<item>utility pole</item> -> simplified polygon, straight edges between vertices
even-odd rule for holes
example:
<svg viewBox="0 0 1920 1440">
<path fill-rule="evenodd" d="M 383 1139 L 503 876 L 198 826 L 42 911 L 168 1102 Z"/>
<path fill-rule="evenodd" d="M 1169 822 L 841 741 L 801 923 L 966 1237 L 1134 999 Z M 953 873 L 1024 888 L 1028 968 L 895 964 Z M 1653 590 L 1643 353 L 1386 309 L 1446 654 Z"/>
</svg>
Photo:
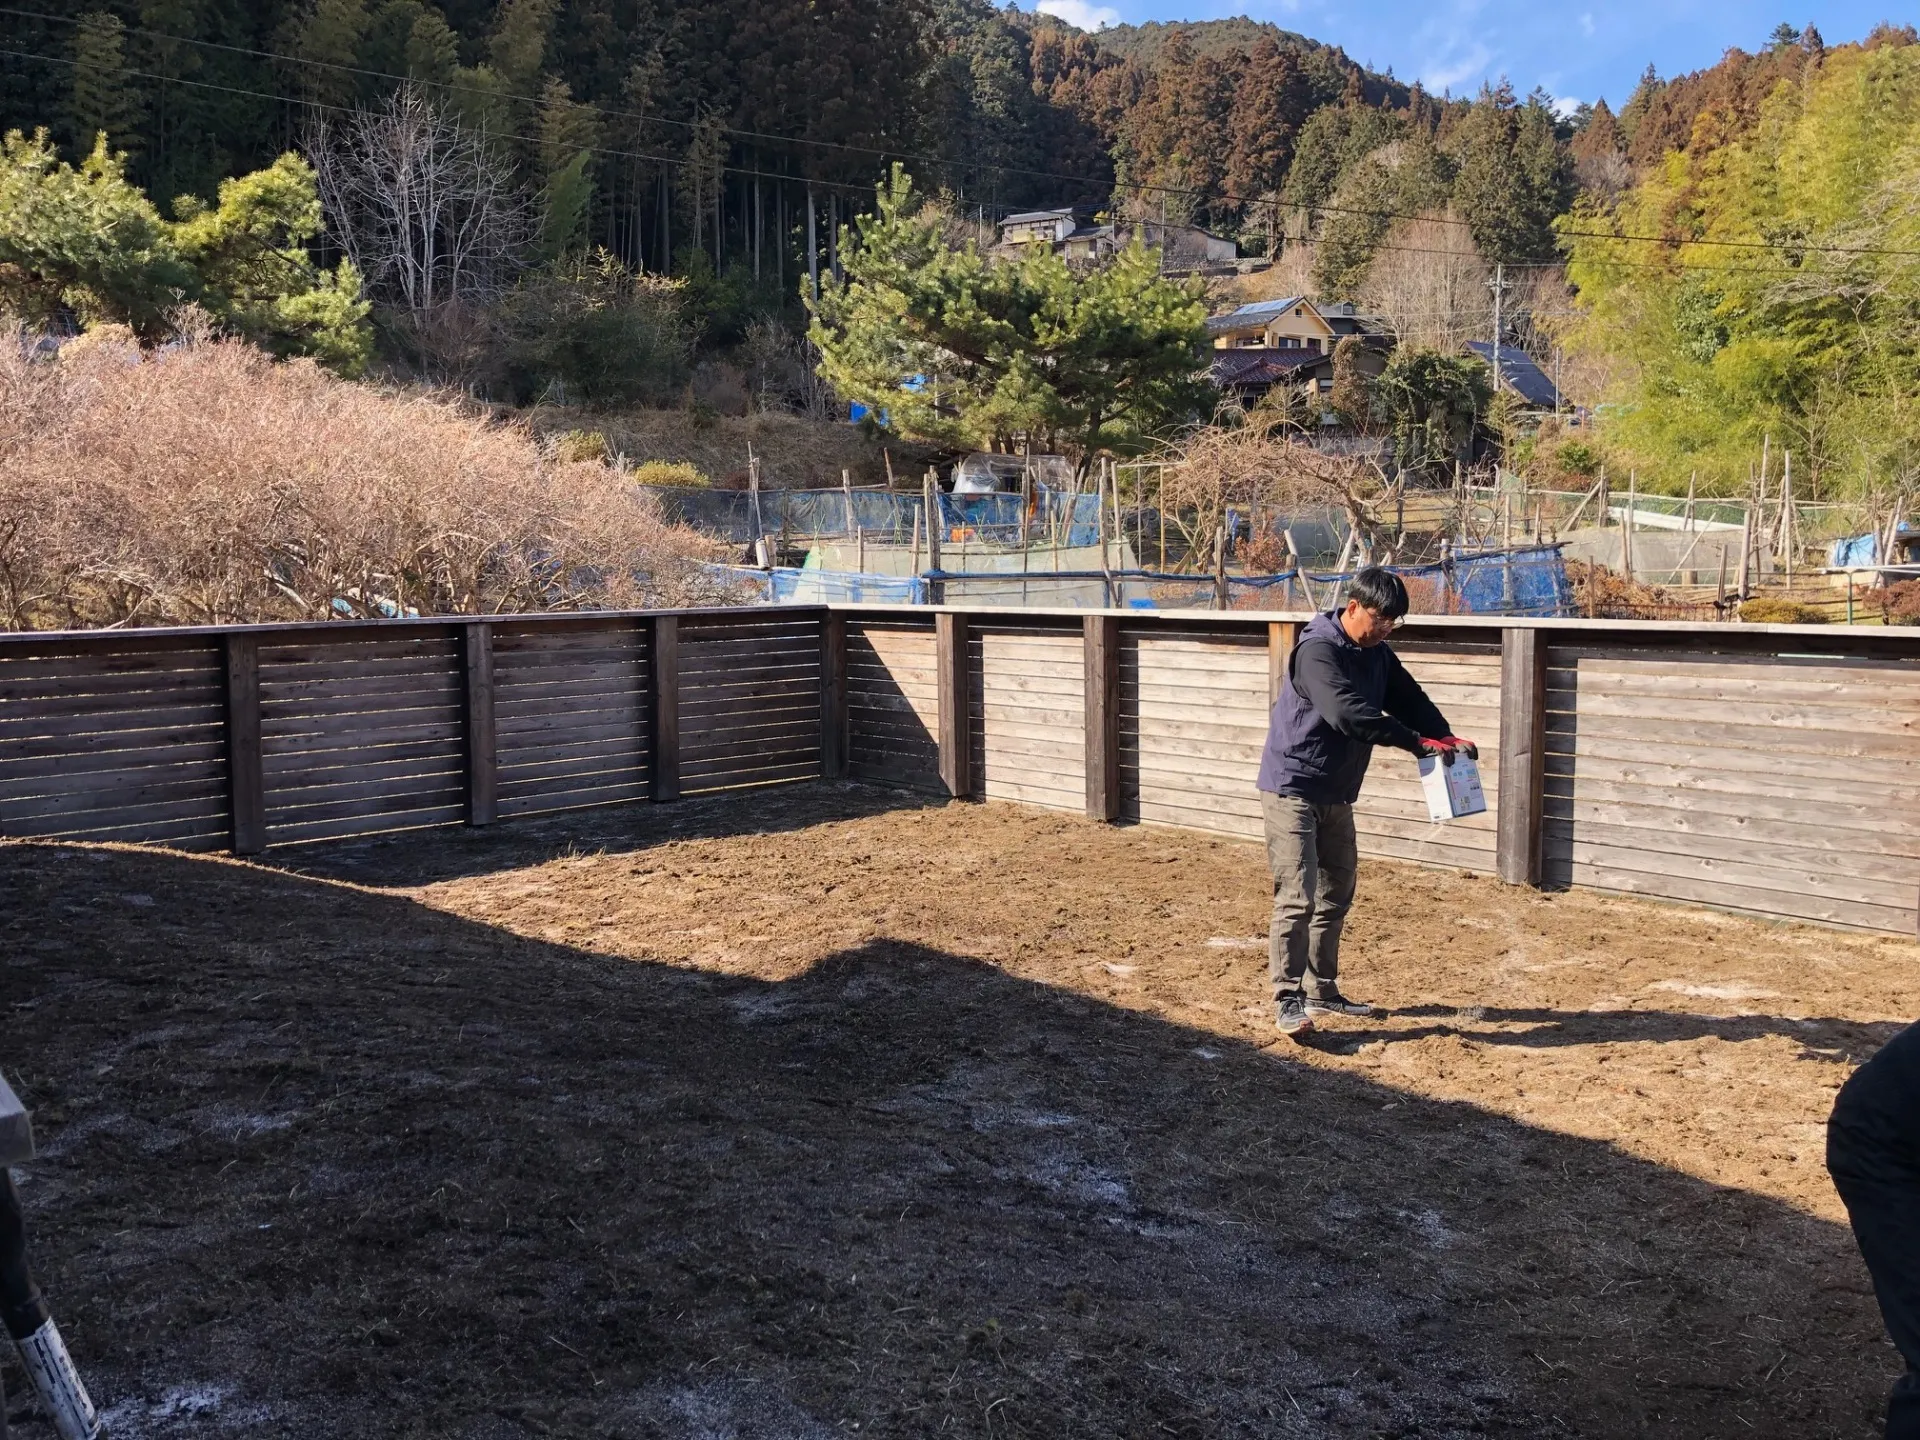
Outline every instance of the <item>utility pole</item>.
<svg viewBox="0 0 1920 1440">
<path fill-rule="evenodd" d="M 1495 277 L 1488 283 L 1493 292 L 1494 304 L 1492 350 L 1494 389 L 1497 396 L 1501 379 L 1500 359 L 1503 318 L 1503 299 L 1506 286 L 1503 264 L 1497 263 L 1495 269 Z"/>
<path fill-rule="evenodd" d="M 819 298 L 819 278 L 816 201 L 813 188 L 810 184 L 807 189 L 807 217 L 808 271 L 812 297 L 817 302 Z"/>
</svg>

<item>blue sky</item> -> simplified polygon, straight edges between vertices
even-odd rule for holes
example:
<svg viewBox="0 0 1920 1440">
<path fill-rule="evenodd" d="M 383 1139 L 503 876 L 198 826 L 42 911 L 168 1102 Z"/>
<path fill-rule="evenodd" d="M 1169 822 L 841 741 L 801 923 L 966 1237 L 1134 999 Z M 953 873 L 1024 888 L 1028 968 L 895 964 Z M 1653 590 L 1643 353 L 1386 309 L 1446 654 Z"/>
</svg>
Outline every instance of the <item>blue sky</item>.
<svg viewBox="0 0 1920 1440">
<path fill-rule="evenodd" d="M 1860 38 L 1895 9 L 1885 0 L 1844 0 L 1808 11 L 1783 9 L 1777 0 L 1557 0 L 1244 0 L 1217 4 L 1206 0 L 1038 0 L 1019 0 L 1027 8 L 1039 8 L 1090 30 L 1103 23 L 1216 18 L 1245 14 L 1344 48 L 1354 58 L 1439 91 L 1470 94 L 1485 80 L 1506 76 L 1522 94 L 1538 85 L 1568 103 L 1605 97 L 1617 111 L 1649 61 L 1665 76 L 1710 65 L 1731 45 L 1756 50 L 1783 19 L 1800 28 L 1811 20 L 1830 44 Z"/>
</svg>

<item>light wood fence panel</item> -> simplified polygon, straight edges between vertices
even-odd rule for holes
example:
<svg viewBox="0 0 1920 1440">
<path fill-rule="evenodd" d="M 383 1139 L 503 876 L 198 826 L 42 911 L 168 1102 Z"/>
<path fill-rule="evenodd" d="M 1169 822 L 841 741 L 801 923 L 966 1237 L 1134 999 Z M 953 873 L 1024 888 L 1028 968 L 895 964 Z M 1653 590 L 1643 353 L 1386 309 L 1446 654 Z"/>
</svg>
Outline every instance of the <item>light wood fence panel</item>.
<svg viewBox="0 0 1920 1440">
<path fill-rule="evenodd" d="M 1394 649 L 1408 670 L 1444 714 L 1456 734 L 1474 739 L 1480 747 L 1479 766 L 1488 807 L 1486 814 L 1437 823 L 1430 820 L 1414 757 L 1406 751 L 1377 747 L 1354 812 L 1360 853 L 1488 873 L 1496 873 L 1497 803 L 1500 763 L 1500 645 L 1480 642 L 1395 641 Z"/>
<path fill-rule="evenodd" d="M 847 695 L 849 738 L 848 771 L 850 778 L 932 792 L 940 791 L 938 736 L 938 686 L 935 632 L 930 622 L 851 619 L 847 630 Z"/>
<path fill-rule="evenodd" d="M 1083 631 L 1076 625 L 1071 631 L 975 623 L 969 632 L 969 711 L 975 793 L 983 798 L 1009 800 L 1084 813 L 1086 802 L 1085 757 L 1086 720 Z"/>
<path fill-rule="evenodd" d="M 793 614 L 773 609 L 744 613 L 740 619 L 688 618 L 679 627 L 680 792 L 692 795 L 774 782 L 816 778 L 821 774 L 821 622 L 816 614 Z"/>
<path fill-rule="evenodd" d="M 565 626 L 496 624 L 493 640 L 498 807 L 501 818 L 647 799 L 650 792 L 649 749 L 649 627 L 643 620 L 617 619 Z"/>
<path fill-rule="evenodd" d="M 1188 827 L 1256 839 L 1264 833 L 1256 781 L 1267 728 L 1268 648 L 1265 626 L 1240 632 L 1198 633 L 1128 625 L 1121 630 L 1120 675 L 1121 814 L 1126 819 Z"/>
<path fill-rule="evenodd" d="M 458 632 L 434 629 L 378 638 L 351 631 L 336 639 L 312 632 L 290 639 L 264 637 L 259 648 L 260 730 L 268 844 L 285 844 L 463 822 L 466 816 L 463 658 Z"/>
<path fill-rule="evenodd" d="M 0 836 L 164 843 L 190 849 L 220 848 L 229 840 L 228 780 L 225 753 L 225 683 L 220 635 L 210 632 L 203 641 L 155 640 L 137 636 L 9 644 L 0 654 Z"/>
<path fill-rule="evenodd" d="M 1723 654 L 1613 646 L 1554 645 L 1549 648 L 1544 880 L 1752 912 L 1912 934 L 1920 885 L 1920 673 L 1908 662 L 1859 658 Z"/>
</svg>

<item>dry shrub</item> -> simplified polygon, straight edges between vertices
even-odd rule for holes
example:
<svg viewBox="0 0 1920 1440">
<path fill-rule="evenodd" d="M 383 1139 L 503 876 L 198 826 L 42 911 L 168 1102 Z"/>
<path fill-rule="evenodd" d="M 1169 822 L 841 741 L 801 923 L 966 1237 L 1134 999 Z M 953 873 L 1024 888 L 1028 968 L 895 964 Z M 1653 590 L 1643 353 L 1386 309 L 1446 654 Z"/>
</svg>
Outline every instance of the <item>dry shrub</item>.
<svg viewBox="0 0 1920 1440">
<path fill-rule="evenodd" d="M 1828 624 L 1831 617 L 1823 610 L 1814 606 L 1784 598 L 1771 596 L 1762 596 L 1749 599 L 1739 604 L 1738 617 L 1742 622 L 1765 624 Z"/>
<path fill-rule="evenodd" d="M 331 378 L 308 362 L 279 363 L 241 342 L 199 339 L 149 355 L 122 339 L 97 335 L 50 360 L 30 361 L 19 344 L 0 344 L 0 626 L 12 629 L 303 620 L 416 613 L 489 613 L 715 602 L 728 598 L 698 563 L 715 555 L 709 541 L 662 520 L 650 501 L 610 465 L 547 458 L 525 430 L 490 422 L 439 396 L 393 394 Z"/>
<path fill-rule="evenodd" d="M 1632 580 L 1604 565 L 1569 559 L 1566 565 L 1574 596 L 1575 614 L 1598 618 L 1633 619 L 1712 620 L 1718 616 L 1714 602 L 1695 602 L 1684 599 L 1663 588 Z"/>
<path fill-rule="evenodd" d="M 838 488 L 845 470 L 856 484 L 884 483 L 887 473 L 883 450 L 890 450 L 894 471 L 917 490 L 930 453 L 892 438 L 878 439 L 847 423 L 815 420 L 802 415 L 760 412 L 743 418 L 709 412 L 703 422 L 687 410 L 626 409 L 594 414 L 592 424 L 605 435 L 611 448 L 635 465 L 654 460 L 688 464 L 717 482 L 737 473 L 744 487 L 750 451 L 759 458 L 762 484 L 770 488 Z M 559 407 L 543 407 L 531 412 L 531 422 L 540 432 L 579 425 L 579 412 Z"/>
<path fill-rule="evenodd" d="M 1869 611 L 1878 608 L 1885 624 L 1911 625 L 1920 624 L 1920 580 L 1905 580 L 1864 592 L 1860 601 Z"/>
</svg>

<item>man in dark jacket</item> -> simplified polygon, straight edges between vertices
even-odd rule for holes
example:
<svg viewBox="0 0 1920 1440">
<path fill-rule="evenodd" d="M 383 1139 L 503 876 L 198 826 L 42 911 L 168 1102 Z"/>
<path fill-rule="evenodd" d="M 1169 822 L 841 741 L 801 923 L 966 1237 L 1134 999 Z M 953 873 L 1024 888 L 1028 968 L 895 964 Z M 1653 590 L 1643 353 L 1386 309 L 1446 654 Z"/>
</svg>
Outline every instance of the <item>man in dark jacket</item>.
<svg viewBox="0 0 1920 1440">
<path fill-rule="evenodd" d="M 1280 1030 L 1298 1039 L 1312 1030 L 1315 1015 L 1370 1016 L 1372 1007 L 1343 998 L 1337 982 L 1339 940 L 1356 885 L 1357 849 L 1352 809 L 1376 744 L 1451 761 L 1455 751 L 1478 755 L 1473 743 L 1451 735 L 1446 720 L 1385 643 L 1410 608 L 1401 579 L 1380 567 L 1368 567 L 1351 580 L 1344 605 L 1309 621 L 1289 657 L 1287 678 L 1273 707 L 1259 778 L 1274 899 L 1270 936 L 1270 971 Z"/>
<path fill-rule="evenodd" d="M 1853 1074 L 1839 1092 L 1828 1126 L 1827 1166 L 1847 1210 L 1887 1328 L 1907 1367 L 1894 1386 L 1887 1410 L 1886 1440 L 1920 1440 L 1920 1023 L 1901 1031 Z"/>
</svg>

